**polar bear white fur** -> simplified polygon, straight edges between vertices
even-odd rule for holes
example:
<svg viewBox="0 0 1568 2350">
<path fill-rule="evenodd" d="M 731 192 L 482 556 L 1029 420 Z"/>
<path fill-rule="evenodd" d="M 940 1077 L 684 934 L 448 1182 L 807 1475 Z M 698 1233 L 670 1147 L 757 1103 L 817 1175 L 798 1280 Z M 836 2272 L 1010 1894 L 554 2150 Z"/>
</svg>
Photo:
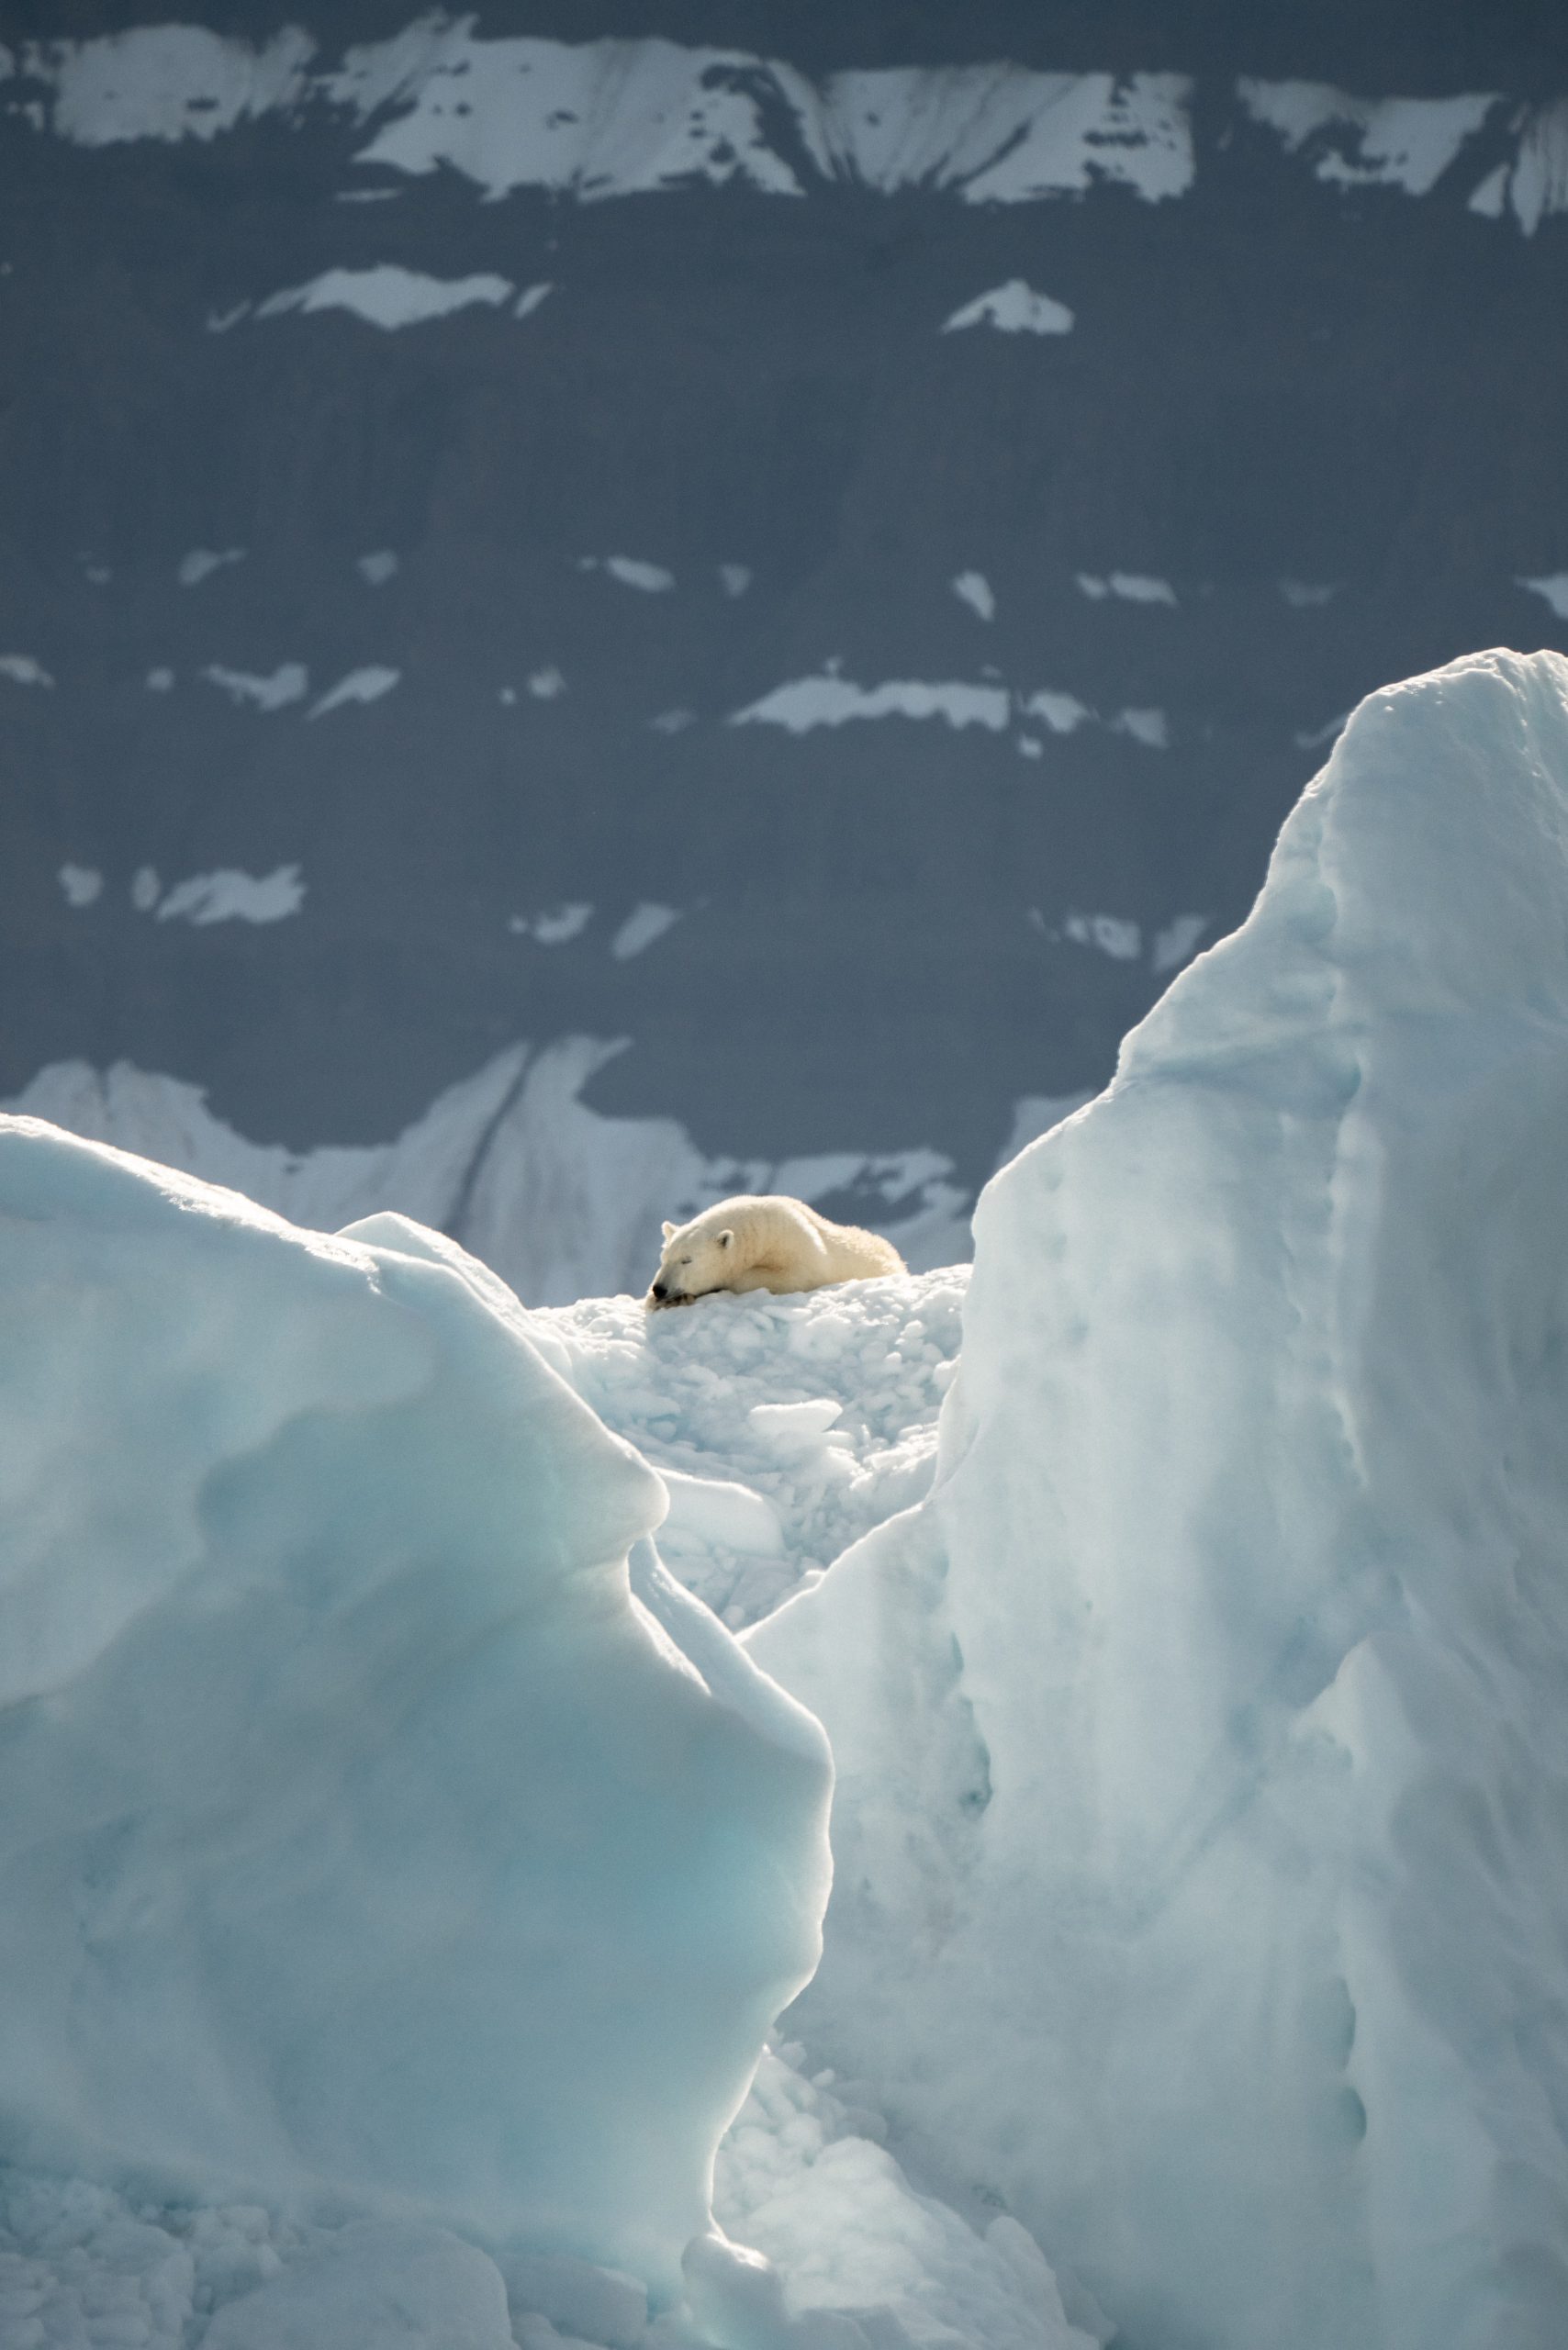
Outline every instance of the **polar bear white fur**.
<svg viewBox="0 0 1568 2350">
<path fill-rule="evenodd" d="M 798 1199 L 780 1195 L 738 1195 L 714 1204 L 683 1226 L 665 1222 L 662 1260 L 644 1302 L 649 1311 L 686 1304 L 713 1292 L 790 1293 L 852 1281 L 902 1273 L 908 1269 L 890 1242 L 862 1228 L 834 1224 Z"/>
</svg>

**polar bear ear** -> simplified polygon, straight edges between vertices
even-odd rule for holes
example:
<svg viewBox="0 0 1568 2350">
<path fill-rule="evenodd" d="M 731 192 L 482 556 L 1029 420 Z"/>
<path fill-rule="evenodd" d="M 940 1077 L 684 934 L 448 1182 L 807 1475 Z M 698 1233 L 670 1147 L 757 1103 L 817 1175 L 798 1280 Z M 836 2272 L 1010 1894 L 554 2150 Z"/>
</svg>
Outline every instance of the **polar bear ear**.
<svg viewBox="0 0 1568 2350">
<path fill-rule="evenodd" d="M 678 1228 L 675 1223 L 666 1220 L 662 1225 L 662 1232 L 663 1237 L 666 1242 Z"/>
<path fill-rule="evenodd" d="M 725 1228 L 716 1236 L 717 1245 L 723 1249 L 728 1249 L 733 1244 L 734 1237 L 733 1229 Z"/>
</svg>

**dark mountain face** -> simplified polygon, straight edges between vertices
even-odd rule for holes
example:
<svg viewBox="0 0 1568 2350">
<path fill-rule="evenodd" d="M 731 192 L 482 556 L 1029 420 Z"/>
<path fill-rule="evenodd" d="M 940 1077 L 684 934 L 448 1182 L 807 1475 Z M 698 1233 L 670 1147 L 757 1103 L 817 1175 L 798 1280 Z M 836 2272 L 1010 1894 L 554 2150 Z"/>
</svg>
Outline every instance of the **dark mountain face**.
<svg viewBox="0 0 1568 2350">
<path fill-rule="evenodd" d="M 630 25 L 582 8 L 412 28 L 336 9 L 307 37 L 226 8 L 179 32 L 73 17 L 14 35 L 1 91 L 0 703 L 7 779 L 0 908 L 0 1093 L 74 1058 L 189 1080 L 241 1134 L 297 1148 L 386 1139 L 515 1039 L 630 1038 L 585 1096 L 603 1115 L 674 1117 L 707 1153 L 749 1159 L 930 1147 L 972 1189 L 997 1158 L 1019 1099 L 1092 1088 L 1174 968 L 1246 912 L 1281 819 L 1363 692 L 1487 642 L 1568 646 L 1568 115 L 1551 106 L 1544 14 L 1494 11 L 1491 64 L 1470 18 L 1426 15 L 1430 39 L 1318 13 L 1312 57 L 1234 10 L 791 10 L 660 8 L 657 44 L 580 47 Z"/>
</svg>

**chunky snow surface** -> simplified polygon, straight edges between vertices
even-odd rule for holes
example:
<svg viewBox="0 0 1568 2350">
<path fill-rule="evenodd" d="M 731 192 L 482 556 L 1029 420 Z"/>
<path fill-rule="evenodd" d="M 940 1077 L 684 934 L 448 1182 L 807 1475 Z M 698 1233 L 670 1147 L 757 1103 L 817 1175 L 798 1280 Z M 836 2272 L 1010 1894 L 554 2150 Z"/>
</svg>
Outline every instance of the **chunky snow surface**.
<svg viewBox="0 0 1568 2350">
<path fill-rule="evenodd" d="M 320 2199 L 631 2268 L 669 2299 L 684 2245 L 708 2225 L 709 2164 L 778 2008 L 812 1969 L 826 1880 L 827 1753 L 818 1730 L 668 1577 L 644 1538 L 666 1507 L 659 1481 L 546 1367 L 510 1292 L 449 1243 L 408 1225 L 334 1241 L 292 1229 L 241 1200 L 25 1120 L 0 1125 L 0 1398 L 6 1537 L 0 1583 L 0 2155 L 159 2197 L 246 2198 L 309 2211 Z"/>
<path fill-rule="evenodd" d="M 900 2165 L 879 2142 L 886 2128 L 867 2084 L 841 2081 L 826 2067 L 808 2081 L 800 2069 L 806 2053 L 798 2042 L 764 2055 L 748 2098 L 720 2149 L 715 2178 L 715 2207 L 729 2234 L 763 2254 L 779 2271 L 787 2313 L 841 2312 L 872 2320 L 861 2340 L 952 2350 L 969 2343 L 979 2350 L 1094 2350 L 1102 2333 L 1070 2326 L 1058 2281 L 1032 2236 L 1008 2214 L 997 2215 L 977 2232 L 946 2203 L 912 2189 Z M 1081 2313 L 1093 2325 L 1093 2306 L 1083 2301 Z M 859 2344 L 846 2335 L 841 2350 L 859 2350 Z"/>
<path fill-rule="evenodd" d="M 793 1297 L 718 1295 L 689 1309 L 649 1316 L 633 1297 L 594 1299 L 531 1315 L 529 1329 L 539 1350 L 615 1433 L 629 1438 L 665 1476 L 671 1500 L 657 1547 L 673 1573 L 734 1626 L 749 1624 L 777 1606 L 803 1579 L 816 1578 L 861 1533 L 920 1498 L 930 1484 L 940 1403 L 953 1372 L 969 1267 L 955 1266 L 924 1275 L 854 1283 Z"/>
<path fill-rule="evenodd" d="M 812 2051 L 879 2082 L 893 2121 L 959 2176 L 987 2183 L 1088 2284 L 1132 2344 L 1226 2350 L 1471 2350 L 1560 2342 L 1568 2312 L 1568 1604 L 1561 1564 L 1568 1510 L 1568 1296 L 1561 1237 L 1568 1108 L 1568 661 L 1493 653 L 1371 697 L 1285 826 L 1258 906 L 1240 931 L 1191 965 L 1127 1043 L 1109 1092 L 1007 1167 L 981 1197 L 960 1369 L 944 1416 L 932 1496 L 877 1530 L 749 1637 L 752 1652 L 822 1716 L 835 1743 L 835 1883 L 823 1968 L 793 2013 Z"/>
</svg>

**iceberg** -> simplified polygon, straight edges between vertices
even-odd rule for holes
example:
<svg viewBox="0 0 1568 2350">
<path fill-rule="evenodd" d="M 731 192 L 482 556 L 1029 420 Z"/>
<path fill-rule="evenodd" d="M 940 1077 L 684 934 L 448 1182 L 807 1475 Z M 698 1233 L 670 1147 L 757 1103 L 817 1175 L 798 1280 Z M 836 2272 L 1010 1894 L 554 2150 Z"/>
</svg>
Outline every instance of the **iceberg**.
<svg viewBox="0 0 1568 2350">
<path fill-rule="evenodd" d="M 454 1241 L 385 1212 L 329 1237 L 195 1181 L 13 1116 L 0 1139 L 0 2338 L 246 2350 L 1552 2350 L 1568 2312 L 1568 1283 L 1558 1225 L 1568 1125 L 1568 660 L 1491 652 L 1373 696 L 1352 715 L 1283 833 L 1249 921 L 1182 969 L 1097 1101 L 1020 1102 L 1014 1157 L 980 1200 L 975 1264 L 796 1299 L 716 1298 L 655 1329 L 628 1296 L 531 1310 Z M 834 1740 L 835 1882 L 817 1976 L 827 1762 L 814 1714 Z M 488 1080 L 487 1120 L 518 1098 L 525 1058 Z M 801 1189 L 855 1169 L 796 1161 Z"/>
<path fill-rule="evenodd" d="M 1282 831 L 1260 901 L 1239 931 L 1192 962 L 1126 1045 L 1111 1088 L 1004 1168 L 980 1197 L 963 1342 L 928 1496 L 872 1531 L 746 1638 L 750 1653 L 824 1720 L 835 1751 L 834 1882 L 823 1967 L 790 2018 L 816 2056 L 878 2083 L 899 2147 L 1000 2199 L 1109 2314 L 1120 2342 L 1222 2350 L 1461 2350 L 1562 2341 L 1568 2307 L 1568 1290 L 1562 1191 L 1568 1151 L 1568 661 L 1495 651 L 1374 695 L 1361 706 Z"/>
<path fill-rule="evenodd" d="M 826 1886 L 827 1754 L 819 1729 L 665 1572 L 647 1538 L 666 1505 L 660 1479 L 546 1364 L 511 1293 L 454 1244 L 394 1216 L 335 1238 L 300 1231 L 239 1197 L 27 1119 L 0 1119 L 0 2162 L 156 2203 L 237 2203 L 408 2227 L 625 2270 L 673 2300 L 686 2245 L 710 2230 L 713 2150 L 747 2091 L 770 2021 L 814 1965 Z"/>
</svg>

